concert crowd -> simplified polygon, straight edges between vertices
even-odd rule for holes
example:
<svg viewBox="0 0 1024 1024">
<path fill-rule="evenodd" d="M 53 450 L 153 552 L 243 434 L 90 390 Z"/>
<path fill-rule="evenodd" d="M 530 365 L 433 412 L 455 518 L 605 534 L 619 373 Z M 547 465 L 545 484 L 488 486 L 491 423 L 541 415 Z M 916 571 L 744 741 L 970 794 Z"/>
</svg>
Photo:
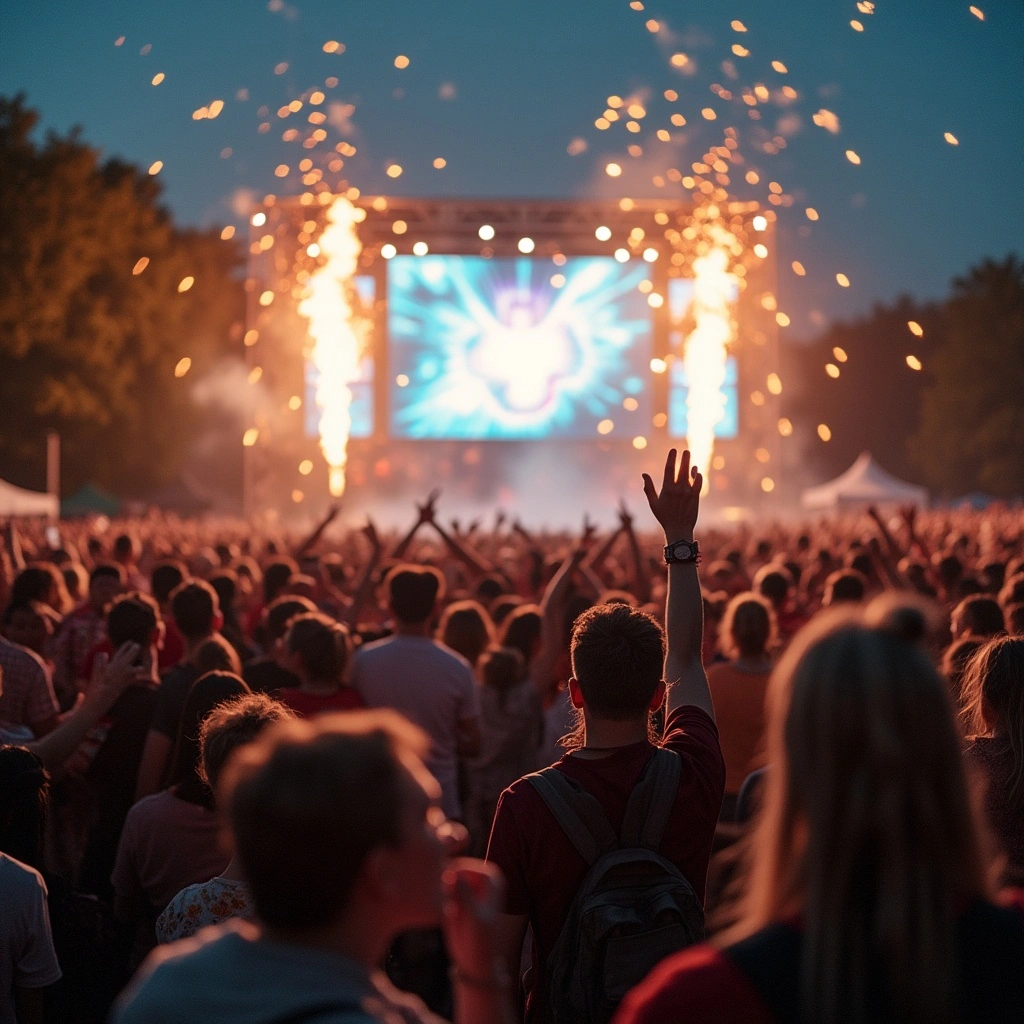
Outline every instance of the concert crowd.
<svg viewBox="0 0 1024 1024">
<path fill-rule="evenodd" d="M 615 529 L 551 533 L 499 510 L 488 523 L 451 521 L 436 491 L 413 509 L 404 535 L 341 526 L 336 508 L 309 535 L 223 518 L 182 519 L 158 512 L 132 518 L 7 522 L 0 541 L 0 1024 L 173 1024 L 196 1021 L 262 1024 L 660 1022 L 1018 1022 L 1024 1019 L 1024 510 L 997 505 L 980 512 L 869 507 L 799 523 L 705 527 L 698 516 L 702 477 L 674 452 L 618 509 Z"/>
</svg>

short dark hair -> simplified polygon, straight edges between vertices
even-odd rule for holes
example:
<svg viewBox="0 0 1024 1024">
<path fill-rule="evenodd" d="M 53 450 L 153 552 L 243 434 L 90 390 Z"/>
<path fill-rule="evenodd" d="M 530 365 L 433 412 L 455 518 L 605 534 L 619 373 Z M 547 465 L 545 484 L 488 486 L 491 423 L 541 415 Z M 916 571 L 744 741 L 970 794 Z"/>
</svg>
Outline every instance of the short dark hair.
<svg viewBox="0 0 1024 1024">
<path fill-rule="evenodd" d="M 219 611 L 219 601 L 216 593 L 208 583 L 202 580 L 191 580 L 180 585 L 171 593 L 171 611 L 177 628 L 186 639 L 192 640 L 201 638 L 212 633 L 214 629 L 214 619 Z"/>
<path fill-rule="evenodd" d="M 579 616 L 573 628 L 570 650 L 573 672 L 579 684 L 587 709 L 597 717 L 618 720 L 635 718 L 645 713 L 663 676 L 665 641 L 661 626 L 648 614 L 624 604 L 594 606 Z"/>
<path fill-rule="evenodd" d="M 847 569 L 834 572 L 828 576 L 825 586 L 824 604 L 829 605 L 844 602 L 858 603 L 864 600 L 866 592 L 866 581 L 863 574 L 854 569 Z"/>
<path fill-rule="evenodd" d="M 283 637 L 291 620 L 300 614 L 316 612 L 316 606 L 307 598 L 296 595 L 282 595 L 273 601 L 266 609 L 266 629 L 269 639 L 273 641 Z"/>
<path fill-rule="evenodd" d="M 388 591 L 391 609 L 398 620 L 412 624 L 425 623 L 430 617 L 437 602 L 444 595 L 444 579 L 440 571 L 432 567 L 401 563 L 389 572 L 385 581 Z"/>
<path fill-rule="evenodd" d="M 403 753 L 422 756 L 429 747 L 426 736 L 394 711 L 380 710 L 329 715 L 313 720 L 280 722 L 237 751 L 224 771 L 217 802 L 228 811 L 237 850 L 258 917 L 272 928 L 309 929 L 329 925 L 347 908 L 368 853 L 382 846 L 395 846 L 401 841 Z"/>
<path fill-rule="evenodd" d="M 1020 635 L 1024 634 L 1024 603 L 1019 602 L 1008 606 L 1006 610 L 1006 622 L 1010 635 Z"/>
<path fill-rule="evenodd" d="M 150 577 L 153 597 L 160 603 L 166 602 L 175 588 L 179 586 L 186 578 L 187 573 L 183 564 L 177 561 L 169 560 L 158 563 L 153 569 Z"/>
<path fill-rule="evenodd" d="M 89 578 L 90 586 L 99 579 L 106 577 L 116 579 L 119 583 L 123 584 L 125 579 L 123 569 L 115 563 L 103 562 L 94 566 L 90 573 Z"/>
<path fill-rule="evenodd" d="M 995 599 L 986 595 L 976 594 L 964 598 L 955 608 L 953 614 L 971 634 L 980 638 L 990 638 L 1005 632 L 1005 622 L 1002 608 Z"/>
<path fill-rule="evenodd" d="M 720 646 L 727 657 L 756 659 L 765 657 L 775 640 L 775 614 L 769 597 L 753 592 L 746 592 L 737 595 L 728 603 L 719 627 Z"/>
<path fill-rule="evenodd" d="M 112 549 L 115 557 L 125 557 L 134 555 L 137 549 L 134 539 L 128 534 L 122 533 L 116 537 Z"/>
<path fill-rule="evenodd" d="M 281 592 L 298 570 L 297 564 L 292 559 L 278 559 L 268 565 L 263 573 L 264 600 L 269 605 Z"/>
<path fill-rule="evenodd" d="M 235 749 L 254 740 L 269 724 L 294 718 L 294 713 L 287 706 L 263 693 L 249 693 L 226 700 L 216 706 L 202 721 L 199 732 L 200 756 L 199 775 L 213 791 L 217 787 L 222 770 Z"/>
<path fill-rule="evenodd" d="M 149 596 L 138 591 L 118 596 L 110 605 L 106 613 L 107 635 L 115 650 L 130 641 L 147 648 L 152 642 L 160 621 L 159 605 Z"/>
<path fill-rule="evenodd" d="M 305 672 L 312 681 L 324 683 L 339 683 L 347 665 L 349 650 L 349 633 L 345 626 L 321 612 L 299 614 L 290 620 L 285 638 L 287 649 L 300 657 Z"/>
<path fill-rule="evenodd" d="M 777 606 L 784 602 L 793 586 L 793 580 L 788 568 L 779 564 L 765 565 L 756 573 L 754 581 L 754 590 Z"/>
</svg>

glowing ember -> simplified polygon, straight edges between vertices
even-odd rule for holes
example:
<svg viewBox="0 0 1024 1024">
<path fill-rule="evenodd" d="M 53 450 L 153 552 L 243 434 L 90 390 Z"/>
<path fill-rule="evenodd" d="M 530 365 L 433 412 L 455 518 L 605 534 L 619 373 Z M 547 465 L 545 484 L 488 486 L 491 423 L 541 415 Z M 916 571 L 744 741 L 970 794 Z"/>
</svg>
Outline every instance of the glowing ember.
<svg viewBox="0 0 1024 1024">
<path fill-rule="evenodd" d="M 312 341 L 311 357 L 318 373 L 316 403 L 320 411 L 319 428 L 321 449 L 329 466 L 329 485 L 331 494 L 338 498 L 344 493 L 348 442 L 351 426 L 352 393 L 348 385 L 358 377 L 364 341 L 356 331 L 350 299 L 351 280 L 357 268 L 361 245 L 355 229 L 357 210 L 346 197 L 337 197 L 327 211 L 327 225 L 317 242 L 326 261 L 310 275 L 305 296 L 299 304 L 298 312 L 309 321 L 308 335 Z"/>
<path fill-rule="evenodd" d="M 706 254 L 693 261 L 693 313 L 695 328 L 686 339 L 683 357 L 684 368 L 689 384 L 687 399 L 687 444 L 692 454 L 692 464 L 705 472 L 705 488 L 711 475 L 707 473 L 713 452 L 715 427 L 725 414 L 726 398 L 723 390 L 726 374 L 727 349 L 733 337 L 731 309 L 738 287 L 738 278 L 729 271 L 729 248 L 734 240 L 723 228 L 715 233 L 714 244 Z"/>
</svg>

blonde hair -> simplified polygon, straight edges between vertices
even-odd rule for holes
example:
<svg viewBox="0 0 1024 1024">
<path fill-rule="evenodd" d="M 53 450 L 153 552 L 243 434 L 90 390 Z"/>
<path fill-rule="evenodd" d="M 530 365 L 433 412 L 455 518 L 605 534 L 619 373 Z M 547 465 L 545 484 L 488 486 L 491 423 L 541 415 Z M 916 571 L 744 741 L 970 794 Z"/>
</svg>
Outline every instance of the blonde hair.
<svg viewBox="0 0 1024 1024">
<path fill-rule="evenodd" d="M 868 997 L 878 955 L 884 960 L 896 1020 L 938 1022 L 952 1020 L 955 971 L 955 921 L 962 899 L 988 894 L 986 866 L 961 757 L 961 742 L 947 688 L 916 641 L 927 629 L 919 610 L 889 605 L 880 616 L 877 606 L 826 614 L 801 632 L 772 675 L 768 693 L 768 768 L 764 807 L 746 848 L 747 871 L 734 909 L 735 923 L 721 938 L 727 944 L 795 914 L 803 915 L 805 934 L 800 978 L 802 1015 L 806 1021 L 868 1022 Z"/>
</svg>

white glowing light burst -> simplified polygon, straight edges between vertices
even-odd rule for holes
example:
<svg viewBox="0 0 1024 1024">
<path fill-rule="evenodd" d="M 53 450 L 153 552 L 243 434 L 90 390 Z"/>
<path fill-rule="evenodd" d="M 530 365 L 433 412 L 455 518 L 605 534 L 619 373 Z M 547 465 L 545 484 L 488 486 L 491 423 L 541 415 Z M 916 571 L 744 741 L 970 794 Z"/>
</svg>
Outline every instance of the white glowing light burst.
<svg viewBox="0 0 1024 1024">
<path fill-rule="evenodd" d="M 693 260 L 694 288 L 693 312 L 695 327 L 686 340 L 683 355 L 684 367 L 689 383 L 687 402 L 687 445 L 691 453 L 691 461 L 704 475 L 704 488 L 708 486 L 716 425 L 724 415 L 727 400 L 723 388 L 726 376 L 727 349 L 733 337 L 731 306 L 737 292 L 738 278 L 729 272 L 728 233 L 723 231 L 712 247 L 705 255 Z"/>
<path fill-rule="evenodd" d="M 298 311 L 309 320 L 310 355 L 317 371 L 316 403 L 320 411 L 319 428 L 321 449 L 329 467 L 329 486 L 332 496 L 339 497 L 344 493 L 348 442 L 351 426 L 352 393 L 348 385 L 359 376 L 363 342 L 356 327 L 350 300 L 352 280 L 362 246 L 356 232 L 356 209 L 346 197 L 337 197 L 327 212 L 327 225 L 318 240 L 321 256 L 327 259 L 312 273 Z"/>
</svg>

